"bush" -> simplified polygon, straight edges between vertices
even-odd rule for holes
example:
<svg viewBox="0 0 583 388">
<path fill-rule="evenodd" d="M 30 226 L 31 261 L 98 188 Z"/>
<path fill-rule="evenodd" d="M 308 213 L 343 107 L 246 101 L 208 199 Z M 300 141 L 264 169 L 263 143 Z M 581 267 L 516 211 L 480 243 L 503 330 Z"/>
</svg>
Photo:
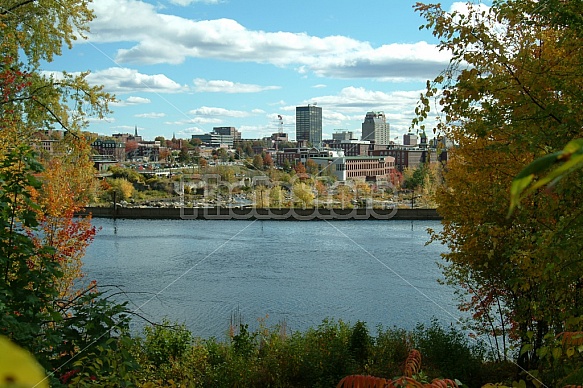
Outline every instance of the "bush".
<svg viewBox="0 0 583 388">
<path fill-rule="evenodd" d="M 137 183 L 144 182 L 144 176 L 136 171 L 132 169 L 121 167 L 115 166 L 109 167 L 109 172 L 112 173 L 112 178 L 117 179 L 124 179 L 132 183 Z"/>
<path fill-rule="evenodd" d="M 134 192 L 134 187 L 132 183 L 125 179 L 121 178 L 114 179 L 109 179 L 108 182 L 110 186 L 108 191 L 109 199 L 119 201 L 127 200 L 131 198 Z"/>
<path fill-rule="evenodd" d="M 148 326 L 144 328 L 144 333 L 145 337 L 143 343 L 143 350 L 146 357 L 150 363 L 156 367 L 159 367 L 172 361 L 180 358 L 191 348 L 193 341 L 192 333 L 183 325 L 173 324 L 172 326 L 168 320 L 164 320 L 161 325 Z"/>
<path fill-rule="evenodd" d="M 489 377 L 483 375 L 482 370 L 485 353 L 484 347 L 477 343 L 470 344 L 468 336 L 461 331 L 452 327 L 445 329 L 434 319 L 428 328 L 421 324 L 416 327 L 413 334 L 415 346 L 423 356 L 423 363 L 425 372 L 435 377 L 455 378 L 470 386 L 480 386 L 488 381 Z"/>
<path fill-rule="evenodd" d="M 391 329 L 384 329 L 381 325 L 377 329 L 377 335 L 374 341 L 364 373 L 385 378 L 391 378 L 402 374 L 402 364 L 413 345 L 411 334 L 402 329 L 395 328 Z"/>
<path fill-rule="evenodd" d="M 369 355 L 371 350 L 372 341 L 365 323 L 360 321 L 359 321 L 353 326 L 351 335 L 349 347 L 351 354 L 355 361 L 361 368 L 365 366 L 368 360 Z"/>
</svg>

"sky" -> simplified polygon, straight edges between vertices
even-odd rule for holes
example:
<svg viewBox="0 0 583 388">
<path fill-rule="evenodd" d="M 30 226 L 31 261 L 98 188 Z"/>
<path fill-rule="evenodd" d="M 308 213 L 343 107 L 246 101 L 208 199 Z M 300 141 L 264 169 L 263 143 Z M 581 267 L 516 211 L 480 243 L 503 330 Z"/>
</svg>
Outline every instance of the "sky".
<svg viewBox="0 0 583 388">
<path fill-rule="evenodd" d="M 415 0 L 367 0 L 360 2 L 344 0 L 288 1 L 272 0 L 94 0 L 90 5 L 96 13 L 86 40 L 78 40 L 70 51 L 65 49 L 62 56 L 45 66 L 46 71 L 91 72 L 87 79 L 91 84 L 104 85 L 105 91 L 115 94 L 116 102 L 110 106 L 114 112 L 104 120 L 91 120 L 88 130 L 103 135 L 118 133 L 133 133 L 136 126 L 140 135 L 149 140 L 159 136 L 190 139 L 191 135 L 211 132 L 214 126 L 235 126 L 246 140 L 262 138 L 282 129 L 295 139 L 295 107 L 315 104 L 323 109 L 323 139 L 330 139 L 335 131 L 349 130 L 360 138 L 362 121 L 368 111 L 384 111 L 391 128 L 391 137 L 402 143 L 402 135 L 408 132 L 418 98 L 428 79 L 432 79 L 448 66 L 449 53 L 439 51 L 431 31 L 418 28 L 425 22 L 414 10 Z M 463 4 L 452 1 L 441 1 L 443 8 L 448 11 Z"/>
</svg>

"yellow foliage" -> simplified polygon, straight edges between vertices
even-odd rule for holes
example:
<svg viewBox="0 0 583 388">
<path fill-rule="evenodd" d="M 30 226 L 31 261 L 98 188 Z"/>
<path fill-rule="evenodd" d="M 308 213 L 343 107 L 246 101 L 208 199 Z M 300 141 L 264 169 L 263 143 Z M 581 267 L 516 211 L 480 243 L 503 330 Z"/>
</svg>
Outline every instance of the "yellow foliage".
<svg viewBox="0 0 583 388">
<path fill-rule="evenodd" d="M 313 192 L 311 187 L 305 183 L 301 182 L 303 183 L 298 183 L 294 184 L 293 189 L 293 193 L 296 200 L 302 208 L 311 207 L 315 196 Z"/>
</svg>

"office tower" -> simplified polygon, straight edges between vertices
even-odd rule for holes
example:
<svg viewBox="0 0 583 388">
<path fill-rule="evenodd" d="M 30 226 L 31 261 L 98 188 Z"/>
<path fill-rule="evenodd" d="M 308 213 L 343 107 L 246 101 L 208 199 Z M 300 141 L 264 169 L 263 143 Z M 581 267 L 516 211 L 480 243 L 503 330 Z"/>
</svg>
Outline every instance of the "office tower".
<svg viewBox="0 0 583 388">
<path fill-rule="evenodd" d="M 368 112 L 365 117 L 364 121 L 362 124 L 362 140 L 369 141 L 374 141 L 376 144 L 387 145 L 390 143 L 390 128 L 389 123 L 386 122 L 386 118 L 384 112 L 381 111 L 377 112 Z"/>
<path fill-rule="evenodd" d="M 304 140 L 309 142 L 313 147 L 321 147 L 322 139 L 322 108 L 315 105 L 310 105 L 302 107 L 296 107 L 296 141 L 300 141 Z"/>
</svg>

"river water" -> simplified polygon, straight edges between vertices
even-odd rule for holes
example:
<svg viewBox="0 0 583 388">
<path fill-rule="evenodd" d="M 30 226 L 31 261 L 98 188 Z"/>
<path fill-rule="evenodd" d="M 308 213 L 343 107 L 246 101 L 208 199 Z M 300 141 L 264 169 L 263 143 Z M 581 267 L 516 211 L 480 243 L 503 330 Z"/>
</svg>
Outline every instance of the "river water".
<svg viewBox="0 0 583 388">
<path fill-rule="evenodd" d="M 399 221 L 395 220 L 345 221 L 247 221 L 94 219 L 92 223 L 100 229 L 84 260 L 84 269 L 89 280 L 96 279 L 98 283 L 122 286 L 130 308 L 155 321 L 165 318 L 185 324 L 195 336 L 224 338 L 232 315 L 256 329 L 259 319 L 265 317 L 268 327 L 283 322 L 293 331 L 316 327 L 326 318 L 337 319 L 353 323 L 359 320 L 366 322 L 371 331 L 378 325 L 411 329 L 418 323 L 428 323 L 433 317 L 445 326 L 455 322 L 459 315 L 456 309 L 453 292 L 449 287 L 437 283 L 442 274 L 437 264 L 444 249 L 439 243 L 425 244 L 428 240 L 427 228 L 440 229 L 439 221 Z M 136 318 L 133 325 L 139 329 L 142 321 Z"/>
</svg>

